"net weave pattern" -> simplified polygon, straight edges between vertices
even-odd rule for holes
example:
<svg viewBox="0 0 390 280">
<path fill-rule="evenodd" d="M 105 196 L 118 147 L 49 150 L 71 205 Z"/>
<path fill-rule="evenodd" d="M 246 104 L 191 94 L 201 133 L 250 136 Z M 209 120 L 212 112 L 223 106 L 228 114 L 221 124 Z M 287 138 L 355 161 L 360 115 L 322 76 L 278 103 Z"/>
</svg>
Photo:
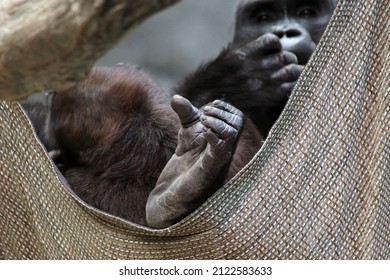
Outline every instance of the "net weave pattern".
<svg viewBox="0 0 390 280">
<path fill-rule="evenodd" d="M 325 34 L 300 79 L 284 111 L 261 150 L 250 164 L 195 212 L 178 224 L 164 230 L 150 230 L 100 212 L 86 205 L 71 193 L 60 181 L 45 151 L 34 135 L 30 123 L 17 103 L 0 101 L 0 259 L 390 259 L 390 205 L 389 36 L 389 0 L 340 0 Z"/>
</svg>

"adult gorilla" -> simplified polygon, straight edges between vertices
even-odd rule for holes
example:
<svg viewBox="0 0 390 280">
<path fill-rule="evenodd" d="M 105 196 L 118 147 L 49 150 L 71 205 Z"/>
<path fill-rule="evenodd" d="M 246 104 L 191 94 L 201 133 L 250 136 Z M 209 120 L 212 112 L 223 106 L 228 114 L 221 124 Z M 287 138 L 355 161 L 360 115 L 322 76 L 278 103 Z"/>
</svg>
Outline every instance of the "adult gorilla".
<svg viewBox="0 0 390 280">
<path fill-rule="evenodd" d="M 189 99 L 195 106 L 200 107 L 209 102 L 216 99 L 222 99 L 232 104 L 249 116 L 256 125 L 263 136 L 267 135 L 270 129 L 280 114 L 298 78 L 320 39 L 334 10 L 337 0 L 242 0 L 237 8 L 235 34 L 232 42 L 221 53 L 216 59 L 202 66 L 193 74 L 188 77 L 181 86 L 176 89 L 177 93 Z"/>
</svg>

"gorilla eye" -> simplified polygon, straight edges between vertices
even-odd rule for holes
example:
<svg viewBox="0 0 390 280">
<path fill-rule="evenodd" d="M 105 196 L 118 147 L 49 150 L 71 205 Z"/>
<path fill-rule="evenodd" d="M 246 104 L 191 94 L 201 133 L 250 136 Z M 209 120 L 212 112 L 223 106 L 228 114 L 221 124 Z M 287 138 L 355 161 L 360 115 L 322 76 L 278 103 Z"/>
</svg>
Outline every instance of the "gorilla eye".
<svg viewBox="0 0 390 280">
<path fill-rule="evenodd" d="M 252 17 L 254 22 L 259 23 L 269 22 L 273 20 L 274 18 L 273 14 L 269 12 L 259 12 L 261 13 L 257 13 Z"/>
<path fill-rule="evenodd" d="M 300 9 L 297 14 L 298 17 L 307 18 L 316 17 L 317 13 L 317 12 L 314 8 L 306 7 L 301 9 Z"/>
</svg>

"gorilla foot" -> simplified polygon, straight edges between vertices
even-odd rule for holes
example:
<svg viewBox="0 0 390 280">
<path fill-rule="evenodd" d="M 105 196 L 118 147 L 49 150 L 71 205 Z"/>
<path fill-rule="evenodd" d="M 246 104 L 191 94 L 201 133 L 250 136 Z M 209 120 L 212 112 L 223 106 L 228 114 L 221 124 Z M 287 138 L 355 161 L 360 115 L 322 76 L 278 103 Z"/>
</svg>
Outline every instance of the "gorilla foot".
<svg viewBox="0 0 390 280">
<path fill-rule="evenodd" d="M 179 132 L 177 149 L 163 170 L 154 189 L 149 196 L 146 208 L 146 216 L 148 225 L 155 228 L 164 228 L 178 221 L 201 205 L 209 196 L 218 184 L 217 180 L 224 168 L 231 160 L 237 138 L 244 122 L 244 114 L 234 107 L 222 101 L 217 100 L 204 107 L 203 112 L 193 106 L 187 99 L 175 95 L 171 103 L 172 107 L 179 116 L 182 126 Z"/>
</svg>

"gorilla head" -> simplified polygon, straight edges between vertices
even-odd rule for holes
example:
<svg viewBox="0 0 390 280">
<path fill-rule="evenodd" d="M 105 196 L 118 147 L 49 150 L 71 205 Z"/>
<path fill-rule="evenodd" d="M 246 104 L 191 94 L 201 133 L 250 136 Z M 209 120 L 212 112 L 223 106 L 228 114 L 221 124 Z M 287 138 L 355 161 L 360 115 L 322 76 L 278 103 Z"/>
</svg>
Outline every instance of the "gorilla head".
<svg viewBox="0 0 390 280">
<path fill-rule="evenodd" d="M 233 43 L 236 47 L 244 45 L 266 33 L 272 33 L 279 37 L 284 50 L 293 52 L 298 58 L 299 64 L 306 64 L 320 39 L 325 29 L 334 10 L 337 0 L 242 0 L 238 7 L 236 15 L 236 25 Z"/>
</svg>

